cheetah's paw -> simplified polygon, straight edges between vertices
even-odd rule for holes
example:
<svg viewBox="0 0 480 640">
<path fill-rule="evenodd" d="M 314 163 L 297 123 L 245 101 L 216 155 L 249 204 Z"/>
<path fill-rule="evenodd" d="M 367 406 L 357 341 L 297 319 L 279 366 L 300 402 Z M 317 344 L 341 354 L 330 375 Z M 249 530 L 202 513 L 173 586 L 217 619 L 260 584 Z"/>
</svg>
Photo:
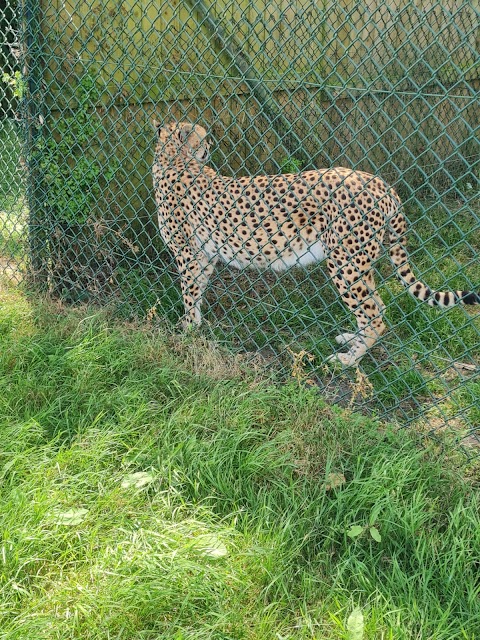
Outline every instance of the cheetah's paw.
<svg viewBox="0 0 480 640">
<path fill-rule="evenodd" d="M 357 365 L 358 360 L 359 359 L 352 355 L 348 352 L 344 353 L 340 352 L 335 354 L 334 354 L 328 358 L 328 362 L 332 364 L 340 364 L 345 367 L 349 367 Z"/>
<path fill-rule="evenodd" d="M 351 342 L 356 338 L 356 334 L 350 333 L 343 333 L 335 337 L 336 342 L 341 345 L 345 345 Z"/>
</svg>

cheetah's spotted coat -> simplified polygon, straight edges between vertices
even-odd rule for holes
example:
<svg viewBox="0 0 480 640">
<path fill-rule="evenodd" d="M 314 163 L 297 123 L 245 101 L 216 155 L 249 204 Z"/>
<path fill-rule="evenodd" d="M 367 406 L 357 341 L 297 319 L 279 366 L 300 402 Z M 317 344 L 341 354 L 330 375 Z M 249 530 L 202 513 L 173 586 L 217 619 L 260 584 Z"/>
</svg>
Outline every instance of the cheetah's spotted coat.
<svg viewBox="0 0 480 640">
<path fill-rule="evenodd" d="M 237 268 L 253 266 L 278 270 L 326 259 L 329 272 L 344 302 L 356 316 L 359 333 L 338 335 L 337 342 L 348 346 L 348 351 L 334 356 L 345 365 L 354 365 L 384 332 L 383 305 L 375 286 L 372 263 L 379 256 L 386 229 L 390 239 L 390 256 L 400 280 L 416 298 L 433 306 L 449 307 L 457 303 L 480 304 L 480 295 L 472 292 L 433 292 L 415 277 L 409 265 L 405 248 L 406 222 L 397 193 L 379 177 L 345 168 L 322 169 L 287 175 L 232 178 L 220 175 L 205 164 L 209 155 L 209 146 L 203 126 L 172 122 L 164 127 L 158 126 L 158 139 L 153 167 L 155 193 L 161 235 L 174 256 L 180 273 L 186 324 L 200 324 L 202 297 L 218 258 Z"/>
</svg>

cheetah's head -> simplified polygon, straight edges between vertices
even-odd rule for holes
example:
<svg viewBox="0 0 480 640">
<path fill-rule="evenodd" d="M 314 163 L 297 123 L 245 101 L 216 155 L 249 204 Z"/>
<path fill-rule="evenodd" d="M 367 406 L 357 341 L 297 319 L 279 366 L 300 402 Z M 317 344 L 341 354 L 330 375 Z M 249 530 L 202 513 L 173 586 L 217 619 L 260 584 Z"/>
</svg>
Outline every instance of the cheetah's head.
<svg viewBox="0 0 480 640">
<path fill-rule="evenodd" d="M 210 145 L 207 140 L 207 132 L 203 127 L 197 124 L 193 125 L 185 122 L 172 122 L 163 126 L 155 121 L 154 124 L 158 133 L 158 139 L 159 143 L 163 148 L 161 152 L 171 156 L 182 156 L 188 159 L 194 159 L 199 162 L 204 163 L 208 161 Z"/>
</svg>

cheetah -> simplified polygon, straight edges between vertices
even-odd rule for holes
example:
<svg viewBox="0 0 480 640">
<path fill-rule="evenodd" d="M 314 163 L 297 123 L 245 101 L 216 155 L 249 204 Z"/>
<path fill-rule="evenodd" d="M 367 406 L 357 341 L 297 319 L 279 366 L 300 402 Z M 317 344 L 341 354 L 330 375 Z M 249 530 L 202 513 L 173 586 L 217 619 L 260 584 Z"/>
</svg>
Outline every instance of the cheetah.
<svg viewBox="0 0 480 640">
<path fill-rule="evenodd" d="M 155 122 L 158 137 L 153 166 L 153 180 L 161 236 L 175 258 L 180 277 L 185 313 L 184 326 L 201 324 L 201 300 L 218 259 L 240 270 L 251 266 L 279 271 L 295 266 L 326 260 L 328 271 L 343 301 L 356 317 L 358 333 L 341 333 L 335 340 L 348 349 L 331 357 L 346 366 L 354 366 L 386 330 L 383 318 L 384 306 L 375 285 L 373 265 L 380 253 L 386 230 L 390 241 L 389 253 L 398 278 L 414 297 L 433 306 L 450 307 L 458 303 L 469 305 L 480 304 L 480 294 L 467 291 L 438 292 L 431 289 L 414 276 L 405 250 L 407 227 L 400 199 L 396 192 L 378 176 L 341 167 L 305 171 L 295 174 L 233 178 L 221 175 L 207 165 L 210 147 L 205 129 L 197 124 L 172 122 L 163 126 Z"/>
</svg>

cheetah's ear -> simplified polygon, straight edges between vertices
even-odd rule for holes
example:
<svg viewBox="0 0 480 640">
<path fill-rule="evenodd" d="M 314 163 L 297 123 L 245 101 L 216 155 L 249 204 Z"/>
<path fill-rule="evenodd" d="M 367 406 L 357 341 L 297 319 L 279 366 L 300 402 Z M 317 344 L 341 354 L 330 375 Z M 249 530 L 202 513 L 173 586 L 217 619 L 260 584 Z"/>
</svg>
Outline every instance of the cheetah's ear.
<svg viewBox="0 0 480 640">
<path fill-rule="evenodd" d="M 163 128 L 163 124 L 155 118 L 154 117 L 151 121 L 152 126 L 156 134 L 159 135 L 162 128 Z"/>
</svg>

